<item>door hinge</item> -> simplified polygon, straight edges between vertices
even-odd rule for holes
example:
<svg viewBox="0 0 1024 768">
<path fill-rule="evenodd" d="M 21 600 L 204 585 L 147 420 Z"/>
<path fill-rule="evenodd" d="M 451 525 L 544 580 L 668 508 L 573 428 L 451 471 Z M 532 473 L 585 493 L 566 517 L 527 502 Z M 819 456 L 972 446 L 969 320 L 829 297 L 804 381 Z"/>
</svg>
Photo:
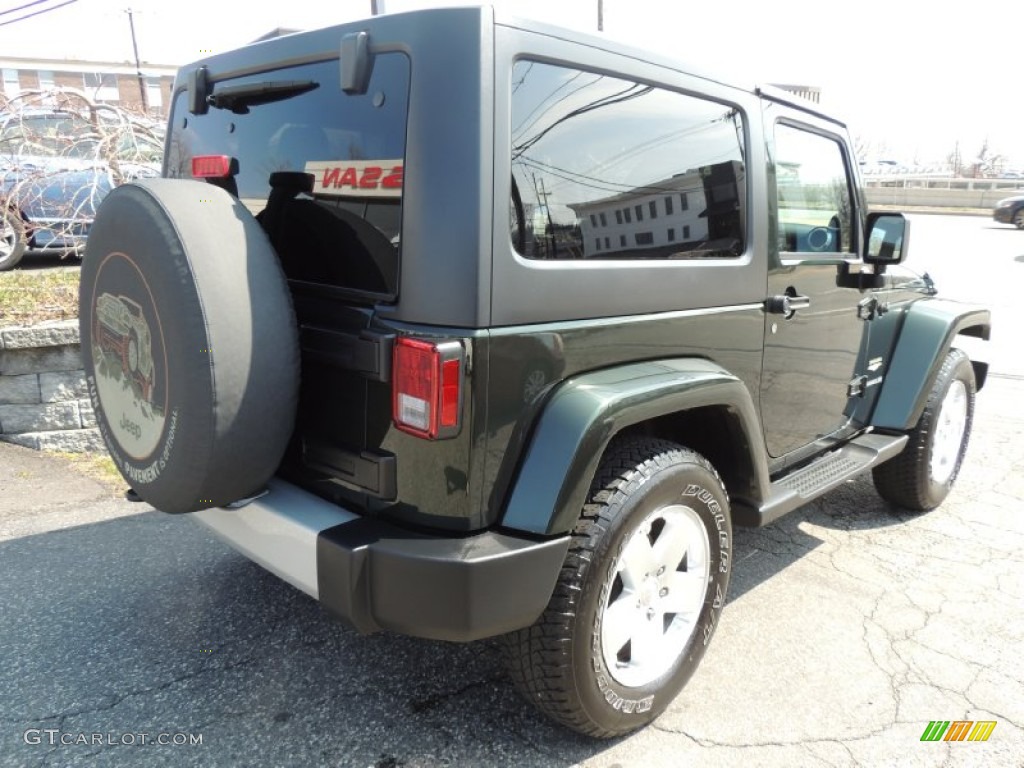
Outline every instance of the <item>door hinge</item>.
<svg viewBox="0 0 1024 768">
<path fill-rule="evenodd" d="M 862 397 L 866 388 L 867 376 L 861 375 L 853 378 L 849 383 L 847 389 L 847 397 Z"/>
<path fill-rule="evenodd" d="M 887 305 L 879 301 L 876 296 L 868 296 L 857 303 L 857 316 L 859 320 L 869 321 L 886 313 L 889 309 Z"/>
</svg>

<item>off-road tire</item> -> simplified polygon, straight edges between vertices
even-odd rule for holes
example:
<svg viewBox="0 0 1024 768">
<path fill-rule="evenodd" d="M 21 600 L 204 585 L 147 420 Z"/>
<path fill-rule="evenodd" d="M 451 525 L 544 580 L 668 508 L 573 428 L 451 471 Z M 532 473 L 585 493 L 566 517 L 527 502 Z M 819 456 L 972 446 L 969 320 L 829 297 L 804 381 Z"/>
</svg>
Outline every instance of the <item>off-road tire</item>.
<svg viewBox="0 0 1024 768">
<path fill-rule="evenodd" d="M 19 263 L 27 250 L 28 240 L 25 230 L 24 223 L 16 211 L 8 209 L 2 211 L 3 220 L 0 224 L 0 236 L 4 237 L 0 247 L 0 272 L 12 269 Z"/>
<path fill-rule="evenodd" d="M 903 509 L 920 512 L 928 511 L 940 505 L 948 495 L 958 475 L 968 443 L 972 424 L 976 387 L 974 372 L 967 354 L 954 348 L 946 356 L 930 392 L 924 409 L 915 427 L 910 431 L 908 444 L 899 455 L 873 469 L 873 480 L 879 494 L 888 502 Z M 961 391 L 966 410 L 962 433 L 956 453 L 944 452 L 949 458 L 939 469 L 939 477 L 935 478 L 937 435 L 942 435 L 942 422 L 951 415 L 942 411 L 956 406 L 956 391 Z"/>
<path fill-rule="evenodd" d="M 593 737 L 610 738 L 641 728 L 663 712 L 693 674 L 718 623 L 730 575 L 732 536 L 727 493 L 717 473 L 705 458 L 674 443 L 649 437 L 618 438 L 608 447 L 572 535 L 570 548 L 548 607 L 534 625 L 501 638 L 506 665 L 514 684 L 540 711 L 569 728 Z M 601 631 L 618 572 L 615 567 L 640 524 L 663 509 L 681 505 L 695 512 L 707 543 L 707 587 L 698 603 L 689 636 L 664 673 L 646 684 L 625 687 L 606 666 Z M 666 628 L 674 620 L 663 616 Z"/>
<path fill-rule="evenodd" d="M 80 322 L 82 356 L 100 431 L 120 473 L 143 500 L 166 512 L 180 513 L 225 505 L 259 492 L 278 467 L 294 427 L 299 381 L 299 340 L 290 294 L 276 254 L 258 222 L 238 199 L 214 185 L 192 180 L 152 179 L 117 187 L 102 202 L 91 230 L 81 271 Z M 95 339 L 101 297 L 136 310 L 147 327 L 153 366 L 141 388 L 133 382 L 125 348 L 122 353 L 121 374 L 100 363 L 103 353 Z M 137 347 L 142 337 L 131 331 Z"/>
</svg>

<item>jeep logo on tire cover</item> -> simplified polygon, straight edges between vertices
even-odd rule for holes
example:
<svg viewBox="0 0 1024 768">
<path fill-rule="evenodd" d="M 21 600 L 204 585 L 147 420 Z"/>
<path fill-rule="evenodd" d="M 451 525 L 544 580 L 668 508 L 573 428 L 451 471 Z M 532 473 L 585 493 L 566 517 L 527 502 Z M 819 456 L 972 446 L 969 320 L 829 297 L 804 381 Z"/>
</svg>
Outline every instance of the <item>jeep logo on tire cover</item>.
<svg viewBox="0 0 1024 768">
<path fill-rule="evenodd" d="M 97 282 L 106 290 L 96 295 L 93 311 L 92 346 L 98 400 L 110 429 L 120 448 L 133 459 L 144 460 L 154 451 L 164 430 L 167 405 L 163 339 L 151 294 L 143 276 L 126 255 L 114 253 L 107 256 L 97 275 Z"/>
</svg>

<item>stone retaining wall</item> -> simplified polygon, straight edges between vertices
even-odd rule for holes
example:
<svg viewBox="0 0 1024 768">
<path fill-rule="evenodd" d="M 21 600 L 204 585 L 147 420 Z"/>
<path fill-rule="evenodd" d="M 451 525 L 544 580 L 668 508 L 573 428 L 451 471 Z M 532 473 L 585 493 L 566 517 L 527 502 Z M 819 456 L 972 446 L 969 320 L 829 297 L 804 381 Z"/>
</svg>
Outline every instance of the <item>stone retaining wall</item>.
<svg viewBox="0 0 1024 768">
<path fill-rule="evenodd" d="M 78 320 L 73 320 L 28 327 L 0 328 L 0 439 L 40 450 L 73 451 L 98 450 L 103 448 L 86 386 L 79 348 Z"/>
</svg>

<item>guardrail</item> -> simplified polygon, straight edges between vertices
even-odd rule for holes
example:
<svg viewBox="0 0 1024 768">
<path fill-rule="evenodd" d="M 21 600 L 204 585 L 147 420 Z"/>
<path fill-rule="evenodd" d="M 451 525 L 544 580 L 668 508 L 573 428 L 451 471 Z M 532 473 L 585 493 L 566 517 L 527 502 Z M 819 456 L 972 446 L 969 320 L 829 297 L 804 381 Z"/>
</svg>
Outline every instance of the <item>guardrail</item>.
<svg viewBox="0 0 1024 768">
<path fill-rule="evenodd" d="M 887 176 L 869 176 L 864 178 L 865 192 L 869 203 L 877 205 L 906 206 L 993 208 L 998 200 L 1018 194 L 1024 194 L 1024 179 L 973 179 L 912 176 Z"/>
</svg>

